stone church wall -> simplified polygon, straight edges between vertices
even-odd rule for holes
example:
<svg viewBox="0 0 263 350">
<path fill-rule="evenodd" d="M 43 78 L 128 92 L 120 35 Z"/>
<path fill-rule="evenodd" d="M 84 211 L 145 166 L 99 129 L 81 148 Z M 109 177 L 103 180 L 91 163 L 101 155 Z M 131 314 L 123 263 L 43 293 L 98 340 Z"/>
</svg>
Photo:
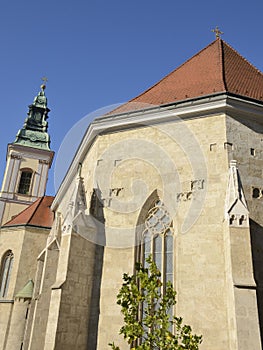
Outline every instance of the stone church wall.
<svg viewBox="0 0 263 350">
<path fill-rule="evenodd" d="M 55 244 L 48 249 L 42 253 L 41 257 L 37 260 L 37 271 L 35 281 L 34 297 L 33 298 L 29 315 L 28 329 L 26 330 L 25 347 L 31 350 L 36 350 L 40 348 L 44 348 L 45 337 L 50 303 L 51 292 L 51 288 L 55 281 L 56 276 L 56 272 L 58 261 L 58 248 Z"/>
<path fill-rule="evenodd" d="M 253 277 L 256 283 L 256 288 L 253 288 L 247 292 L 247 298 L 244 297 L 244 290 L 236 290 L 240 295 L 240 305 L 238 307 L 240 311 L 240 316 L 242 329 L 239 337 L 241 344 L 239 349 L 246 349 L 248 334 L 248 329 L 256 329 L 256 325 L 252 326 L 250 322 L 256 322 L 251 311 L 251 305 L 256 302 L 251 295 L 256 290 L 257 300 L 257 304 L 259 312 L 259 319 L 261 331 L 261 339 L 263 335 L 263 305 L 262 301 L 263 295 L 263 219 L 262 215 L 263 203 L 262 187 L 263 187 L 262 177 L 263 161 L 263 126 L 257 121 L 252 121 L 245 117 L 233 118 L 228 117 L 226 122 L 227 128 L 227 136 L 231 146 L 228 151 L 229 153 L 229 159 L 236 159 L 249 211 L 250 223 L 250 254 L 252 258 Z M 244 299 L 248 302 L 245 308 Z M 245 269 L 241 264 L 240 269 Z"/>
<path fill-rule="evenodd" d="M 256 185 L 260 186 L 259 180 L 253 177 L 248 180 L 248 160 L 242 163 L 243 151 L 232 153 L 237 138 L 248 133 L 253 141 L 254 134 L 244 126 L 222 114 L 201 117 L 196 119 L 178 120 L 153 126 L 142 126 L 117 132 L 108 132 L 97 137 L 82 163 L 82 171 L 87 203 L 86 215 L 90 215 L 92 194 L 96 188 L 100 193 L 99 207 L 102 208 L 105 222 L 105 245 L 95 247 L 96 239 L 88 238 L 76 231 L 69 234 L 62 232 L 62 236 L 56 280 L 52 288 L 45 342 L 45 349 L 70 349 L 77 344 L 79 350 L 88 346 L 92 350 L 108 348 L 108 343 L 114 341 L 124 349 L 129 348 L 118 334 L 123 321 L 119 306 L 116 305 L 116 296 L 121 285 L 123 272 L 132 273 L 138 250 L 136 243 L 142 234 L 144 216 L 153 201 L 159 198 L 163 201 L 173 219 L 174 241 L 174 284 L 177 294 L 176 314 L 182 316 L 185 323 L 190 324 L 195 332 L 203 335 L 204 340 L 200 349 L 205 350 L 238 349 L 238 334 L 244 332 L 242 314 L 235 311 L 246 300 L 248 310 L 255 312 L 255 299 L 249 291 L 245 297 L 243 291 L 236 290 L 233 281 L 233 274 L 238 263 L 239 248 L 234 252 L 233 248 L 236 243 L 230 239 L 232 233 L 225 215 L 225 207 L 229 176 L 229 162 L 233 159 L 237 159 L 244 188 L 246 199 L 251 193 L 251 183 L 255 180 Z M 72 183 L 57 210 L 65 218 L 73 191 Z M 259 255 L 252 250 L 255 274 L 260 280 L 261 272 Z M 248 230 L 247 228 L 243 247 L 250 246 Z M 254 169 L 260 174 L 261 161 Z M 102 223 L 95 218 L 96 226 L 103 227 Z M 249 265 L 249 254 L 242 261 Z M 249 334 L 246 339 L 253 340 L 253 335 Z M 248 204 L 253 206 L 253 201 L 248 199 Z M 258 344 L 256 336 L 253 344 Z M 240 132 L 236 132 L 237 126 Z"/>
<path fill-rule="evenodd" d="M 52 291 L 50 309 L 48 321 L 47 335 L 45 341 L 45 349 L 50 349 L 52 348 L 64 350 L 71 349 L 75 346 L 79 349 L 86 349 L 87 345 L 96 340 L 96 315 L 97 315 L 99 290 L 93 290 L 101 284 L 96 279 L 101 277 L 95 273 L 97 264 L 101 264 L 102 257 L 96 254 L 96 246 L 90 242 L 74 234 L 62 236 L 60 259 L 59 262 L 60 266 L 57 273 L 56 281 L 52 287 Z M 54 303 L 59 297 L 58 311 L 54 313 Z M 96 307 L 96 311 L 93 319 L 89 318 L 94 307 Z M 63 265 L 63 255 L 67 254 L 66 260 Z M 66 277 L 65 282 L 62 281 Z"/>
<path fill-rule="evenodd" d="M 106 234 L 107 248 L 105 249 L 102 278 L 101 311 L 99 325 L 98 349 L 105 349 L 110 341 L 115 340 L 118 344 L 123 345 L 118 333 L 122 320 L 119 307 L 115 305 L 117 292 L 121 284 L 123 272 L 132 272 L 136 250 L 134 246 L 137 222 L 144 203 L 151 194 L 157 189 L 166 206 L 172 210 L 176 207 L 173 213 L 175 236 L 175 275 L 175 287 L 178 292 L 176 311 L 185 318 L 185 322 L 191 324 L 195 332 L 203 334 L 204 338 L 202 349 L 222 349 L 235 341 L 234 336 L 228 329 L 228 297 L 232 287 L 227 284 L 226 259 L 224 254 L 225 242 L 224 238 L 227 227 L 223 225 L 225 197 L 228 178 L 228 153 L 225 145 L 226 141 L 225 115 L 217 115 L 199 119 L 195 119 L 149 127 L 143 127 L 100 136 L 96 142 L 98 161 L 95 168 L 91 169 L 90 153 L 82 165 L 89 175 L 85 179 L 85 183 L 89 185 L 91 176 L 98 178 L 105 204 Z M 192 201 L 198 200 L 197 191 L 205 191 L 206 195 L 194 224 L 185 233 L 181 233 L 186 213 L 190 210 Z M 131 209 L 130 204 L 138 193 L 143 195 L 138 197 L 143 202 Z M 221 339 L 220 343 L 215 344 L 215 334 Z M 124 245 L 113 249 L 117 244 Z M 142 183 L 147 184 L 144 189 Z M 119 200 L 121 205 L 117 206 Z"/>
<path fill-rule="evenodd" d="M 8 289 L 8 293 L 2 303 L 0 300 L 0 313 L 4 319 L 2 325 L 0 322 L 0 335 L 3 330 L 2 336 L 0 339 L 0 349 L 5 349 L 7 342 L 9 336 L 8 328 L 10 325 L 11 319 L 15 320 L 21 324 L 26 324 L 26 312 L 20 312 L 19 307 L 17 312 L 21 314 L 16 317 L 13 313 L 17 309 L 13 309 L 13 304 L 4 301 L 14 302 L 14 297 L 25 285 L 29 279 L 34 279 L 36 272 L 36 259 L 45 244 L 49 229 L 44 229 L 25 227 L 11 227 L 9 228 L 2 228 L 1 233 L 0 256 L 2 257 L 7 250 L 12 250 L 14 256 L 14 260 Z M 5 331 L 6 325 L 8 325 L 6 333 Z M 5 319 L 9 319 L 8 323 Z M 16 335 L 12 335 L 13 339 Z M 22 344 L 23 339 L 21 341 Z"/>
</svg>

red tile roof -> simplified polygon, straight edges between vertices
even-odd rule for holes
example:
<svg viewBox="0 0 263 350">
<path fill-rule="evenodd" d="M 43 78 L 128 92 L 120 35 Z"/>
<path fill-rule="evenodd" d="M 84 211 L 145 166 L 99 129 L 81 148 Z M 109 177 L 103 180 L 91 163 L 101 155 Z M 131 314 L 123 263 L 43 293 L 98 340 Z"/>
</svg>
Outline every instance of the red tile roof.
<svg viewBox="0 0 263 350">
<path fill-rule="evenodd" d="M 263 74 L 224 41 L 220 39 L 217 39 L 184 63 L 153 86 L 127 103 L 114 110 L 111 114 L 122 113 L 127 111 L 136 110 L 147 107 L 147 104 L 160 105 L 203 96 L 221 92 L 227 92 L 239 95 L 253 99 L 263 101 Z"/>
<path fill-rule="evenodd" d="M 54 198 L 53 196 L 44 196 L 39 198 L 33 203 L 9 221 L 3 225 L 3 227 L 18 226 L 35 226 L 49 228 L 52 226 L 53 220 L 53 213 L 50 208 Z"/>
</svg>

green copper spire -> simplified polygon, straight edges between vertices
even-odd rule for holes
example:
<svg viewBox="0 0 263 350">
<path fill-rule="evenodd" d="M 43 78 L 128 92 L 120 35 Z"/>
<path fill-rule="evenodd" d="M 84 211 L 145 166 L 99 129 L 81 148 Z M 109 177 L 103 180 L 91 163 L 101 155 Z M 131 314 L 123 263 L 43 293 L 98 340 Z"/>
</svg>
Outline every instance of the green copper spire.
<svg viewBox="0 0 263 350">
<path fill-rule="evenodd" d="M 46 87 L 44 83 L 41 87 L 41 90 L 35 98 L 33 102 L 29 107 L 28 117 L 26 118 L 22 129 L 19 130 L 16 136 L 16 141 L 15 139 L 14 144 L 19 144 L 25 146 L 46 150 L 50 150 L 50 137 L 48 133 L 47 134 L 48 125 L 47 121 L 48 117 L 48 112 L 50 111 L 47 107 L 47 99 L 45 95 L 45 89 Z"/>
</svg>

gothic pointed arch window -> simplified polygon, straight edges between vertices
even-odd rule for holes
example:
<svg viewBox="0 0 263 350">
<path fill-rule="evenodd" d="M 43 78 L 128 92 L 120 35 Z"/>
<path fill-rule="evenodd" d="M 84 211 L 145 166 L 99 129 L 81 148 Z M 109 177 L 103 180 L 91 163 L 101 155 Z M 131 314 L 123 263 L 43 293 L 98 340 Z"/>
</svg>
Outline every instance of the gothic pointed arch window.
<svg viewBox="0 0 263 350">
<path fill-rule="evenodd" d="M 173 227 L 173 223 L 168 211 L 161 200 L 157 199 L 154 203 L 152 207 L 148 210 L 144 224 L 144 229 L 142 234 L 141 255 L 141 259 L 145 267 L 147 257 L 151 254 L 153 259 L 158 267 L 162 274 L 164 289 L 167 281 L 173 282 L 173 246 L 174 242 Z"/>
<path fill-rule="evenodd" d="M 13 252 L 10 250 L 4 254 L 4 255 L 1 262 L 0 279 L 0 298 L 2 298 L 6 297 L 10 280 L 13 263 L 14 257 Z"/>
</svg>

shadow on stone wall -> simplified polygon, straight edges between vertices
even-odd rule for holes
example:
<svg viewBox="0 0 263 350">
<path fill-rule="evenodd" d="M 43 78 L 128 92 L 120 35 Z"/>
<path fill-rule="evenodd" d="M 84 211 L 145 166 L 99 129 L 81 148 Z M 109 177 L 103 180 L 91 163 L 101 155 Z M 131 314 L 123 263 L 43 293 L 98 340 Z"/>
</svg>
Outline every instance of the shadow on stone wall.
<svg viewBox="0 0 263 350">
<path fill-rule="evenodd" d="M 91 296 L 91 306 L 89 319 L 88 324 L 88 345 L 87 350 L 97 350 L 97 345 L 98 331 L 100 312 L 100 305 L 101 283 L 103 267 L 104 253 L 104 247 L 106 243 L 105 232 L 105 221 L 103 203 L 100 188 L 93 190 L 91 201 L 90 210 L 90 214 L 94 217 L 97 224 L 97 233 L 100 237 L 99 241 L 102 245 L 96 245 L 95 250 L 95 259 L 93 273 L 93 280 Z"/>
<path fill-rule="evenodd" d="M 259 317 L 261 337 L 261 343 L 263 348 L 263 227 L 251 219 L 250 222 L 251 242 L 252 252 L 253 268 L 255 281 L 257 286 L 256 288 Z"/>
<path fill-rule="evenodd" d="M 100 308 L 100 301 L 101 283 L 102 271 L 103 267 L 104 247 L 97 245 L 95 249 L 95 260 L 93 276 L 94 276 L 91 295 L 91 306 L 89 319 L 88 326 L 88 345 L 87 350 L 96 350 L 97 348 L 98 328 L 99 324 Z"/>
</svg>

